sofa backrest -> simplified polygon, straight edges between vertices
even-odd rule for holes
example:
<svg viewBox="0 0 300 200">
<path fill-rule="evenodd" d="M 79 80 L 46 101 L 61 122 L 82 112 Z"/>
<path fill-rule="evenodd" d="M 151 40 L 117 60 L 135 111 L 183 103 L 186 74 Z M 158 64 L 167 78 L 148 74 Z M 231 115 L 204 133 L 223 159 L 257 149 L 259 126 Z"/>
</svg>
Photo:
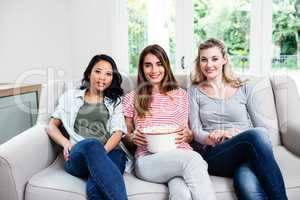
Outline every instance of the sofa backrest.
<svg viewBox="0 0 300 200">
<path fill-rule="evenodd" d="M 285 147 L 292 152 L 300 156 L 300 148 L 298 147 L 300 143 L 300 122 L 299 118 L 300 110 L 300 97 L 294 80 L 290 77 L 286 75 L 279 75 L 273 76 L 271 78 L 272 87 L 274 91 L 275 101 L 276 105 L 279 124 L 279 128 L 281 135 L 282 142 Z"/>
<path fill-rule="evenodd" d="M 254 111 L 255 115 L 252 121 L 255 127 L 263 127 L 267 128 L 268 132 L 272 145 L 280 145 L 281 143 L 278 124 L 278 120 L 275 103 L 274 98 L 273 90 L 270 81 L 269 77 L 260 77 L 248 76 L 243 78 L 248 78 L 251 86 L 252 90 L 250 98 L 250 102 L 255 110 Z"/>
<path fill-rule="evenodd" d="M 278 123 L 273 93 L 272 88 L 270 81 L 268 77 L 262 77 L 260 78 L 252 76 L 244 76 L 243 79 L 249 79 L 251 85 L 253 89 L 251 97 L 251 102 L 255 110 L 257 120 L 253 121 L 255 126 L 263 126 L 268 129 L 269 137 L 273 145 L 277 145 L 281 144 L 279 133 Z M 126 77 L 123 77 L 123 82 L 122 86 L 125 92 L 126 93 L 130 91 L 136 87 L 137 83 L 136 76 L 130 76 Z M 185 89 L 189 87 L 191 83 L 190 82 L 190 77 L 186 75 L 176 75 L 176 78 L 180 86 Z"/>
<path fill-rule="evenodd" d="M 60 80 L 58 81 L 51 81 L 46 84 L 42 84 L 41 95 L 40 94 L 39 105 L 39 111 L 37 120 L 36 124 L 47 124 L 51 115 L 54 111 L 56 106 L 57 106 L 58 100 L 59 98 L 65 90 L 65 82 Z"/>
<path fill-rule="evenodd" d="M 281 144 L 279 132 L 277 116 L 272 87 L 270 81 L 268 77 L 261 78 L 253 77 L 243 77 L 245 78 L 249 78 L 252 85 L 253 91 L 251 97 L 251 101 L 254 105 L 256 115 L 257 119 L 254 123 L 255 126 L 263 126 L 267 127 L 270 139 L 273 145 L 277 145 Z M 65 91 L 72 88 L 79 86 L 80 82 L 78 81 L 55 81 L 51 83 L 43 86 L 41 94 L 40 105 L 40 110 L 38 118 L 37 123 L 43 124 L 48 123 L 49 118 L 54 110 L 57 104 L 59 96 Z M 123 80 L 122 87 L 124 90 L 125 94 L 134 89 L 137 85 L 136 76 L 123 76 Z M 180 86 L 185 89 L 190 86 L 190 77 L 186 75 L 176 75 L 176 78 Z"/>
</svg>

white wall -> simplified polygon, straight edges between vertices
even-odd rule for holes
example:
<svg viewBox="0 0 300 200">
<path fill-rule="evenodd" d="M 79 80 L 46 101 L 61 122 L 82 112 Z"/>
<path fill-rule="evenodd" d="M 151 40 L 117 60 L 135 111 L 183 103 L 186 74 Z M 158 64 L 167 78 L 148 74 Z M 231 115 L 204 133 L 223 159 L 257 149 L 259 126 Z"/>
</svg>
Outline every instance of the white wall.
<svg viewBox="0 0 300 200">
<path fill-rule="evenodd" d="M 127 18 L 128 20 L 127 5 L 127 0 L 111 0 L 107 1 L 108 10 L 107 17 L 108 23 L 108 39 L 110 39 L 108 48 L 110 49 L 111 55 L 113 55 L 118 66 L 119 71 L 123 74 L 129 74 L 129 67 L 128 44 L 128 23 Z"/>
<path fill-rule="evenodd" d="M 108 16 L 109 9 L 107 3 L 109 1 L 101 0 L 70 0 L 69 3 L 70 13 L 69 11 L 70 23 L 70 33 L 71 45 L 70 52 L 71 54 L 70 67 L 73 72 L 73 79 L 81 79 L 83 73 L 91 58 L 96 54 L 104 53 L 112 55 L 112 51 L 110 45 L 111 39 L 109 33 L 110 25 L 109 27 L 110 20 Z"/>
<path fill-rule="evenodd" d="M 69 59 L 70 55 L 69 50 L 70 43 L 68 27 L 66 26 L 68 18 L 67 11 L 67 1 L 55 0 L 0 0 L 0 67 L 1 71 L 0 76 L 0 82 L 14 82 L 21 79 L 24 82 L 38 82 L 43 81 L 50 75 L 59 70 L 63 71 L 68 78 L 72 75 L 69 69 Z"/>
<path fill-rule="evenodd" d="M 0 83 L 21 81 L 24 82 L 45 82 L 50 79 L 80 79 L 89 61 L 95 54 L 104 53 L 111 55 L 119 65 L 121 52 L 118 49 L 118 41 L 112 39 L 121 33 L 115 31 L 119 25 L 116 21 L 119 15 L 116 10 L 120 9 L 114 5 L 118 5 L 118 0 L 109 1 L 105 0 L 0 0 Z"/>
</svg>

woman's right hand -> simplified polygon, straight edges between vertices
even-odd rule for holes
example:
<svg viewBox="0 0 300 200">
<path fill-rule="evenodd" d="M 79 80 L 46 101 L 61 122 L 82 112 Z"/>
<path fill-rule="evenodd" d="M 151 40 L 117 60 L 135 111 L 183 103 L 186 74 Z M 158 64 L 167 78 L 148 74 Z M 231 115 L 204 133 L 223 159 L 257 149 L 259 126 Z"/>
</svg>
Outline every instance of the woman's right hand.
<svg viewBox="0 0 300 200">
<path fill-rule="evenodd" d="M 204 142 L 205 145 L 213 146 L 213 147 L 217 144 L 214 139 L 211 138 L 209 134 L 205 139 Z"/>
<path fill-rule="evenodd" d="M 63 155 L 66 162 L 69 158 L 69 154 L 73 146 L 73 145 L 69 140 L 67 141 L 63 144 Z"/>
<path fill-rule="evenodd" d="M 137 130 L 135 130 L 132 134 L 131 139 L 134 144 L 138 146 L 147 146 L 147 140 L 145 136 L 146 135 Z"/>
</svg>

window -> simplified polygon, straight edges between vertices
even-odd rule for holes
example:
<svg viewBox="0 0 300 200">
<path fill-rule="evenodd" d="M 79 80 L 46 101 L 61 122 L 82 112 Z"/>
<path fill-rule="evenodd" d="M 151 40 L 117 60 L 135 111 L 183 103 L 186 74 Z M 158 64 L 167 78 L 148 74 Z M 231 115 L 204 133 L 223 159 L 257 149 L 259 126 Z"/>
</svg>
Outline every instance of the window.
<svg viewBox="0 0 300 200">
<path fill-rule="evenodd" d="M 282 70 L 291 71 L 299 77 L 296 78 L 300 81 L 300 0 L 186 0 L 127 0 L 128 22 L 128 34 L 130 73 L 132 74 L 136 73 L 138 57 L 141 50 L 148 44 L 157 43 L 164 47 L 168 54 L 173 66 L 175 73 L 184 73 L 188 75 L 190 71 L 194 69 L 194 60 L 196 56 L 198 44 L 208 38 L 215 37 L 223 40 L 228 50 L 235 71 L 239 73 L 248 73 L 266 75 L 272 71 Z"/>
<path fill-rule="evenodd" d="M 299 80 L 300 74 L 300 0 L 273 0 L 272 9 L 273 9 L 272 32 L 273 52 L 272 65 L 272 69 L 276 71 L 278 70 L 281 71 L 293 72 L 292 74 L 296 75 Z"/>
<path fill-rule="evenodd" d="M 250 12 L 251 6 L 249 0 L 225 0 L 193 0 L 194 14 L 194 32 L 195 44 L 198 44 L 203 41 L 207 39 L 212 37 L 223 40 L 228 49 L 231 60 L 233 66 L 236 71 L 246 71 L 249 67 L 249 45 L 250 23 Z M 195 47 L 194 51 L 197 51 L 197 47 Z"/>
<path fill-rule="evenodd" d="M 168 55 L 172 65 L 176 65 L 176 48 L 175 13 L 175 0 L 128 0 L 128 32 L 129 66 L 129 70 L 130 74 L 137 74 L 137 68 L 139 55 L 143 48 L 150 44 L 158 44 L 164 48 Z"/>
</svg>

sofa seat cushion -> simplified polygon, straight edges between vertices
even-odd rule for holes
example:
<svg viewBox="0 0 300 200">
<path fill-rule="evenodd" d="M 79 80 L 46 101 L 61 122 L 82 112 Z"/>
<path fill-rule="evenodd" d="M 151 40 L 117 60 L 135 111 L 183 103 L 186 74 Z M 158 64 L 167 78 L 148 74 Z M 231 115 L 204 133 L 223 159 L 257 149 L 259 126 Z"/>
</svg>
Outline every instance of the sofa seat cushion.
<svg viewBox="0 0 300 200">
<path fill-rule="evenodd" d="M 85 185 L 85 180 L 76 177 L 71 175 L 64 171 L 63 166 L 63 160 L 62 156 L 59 156 L 52 165 L 32 177 L 29 181 L 26 187 L 25 196 L 25 200 L 86 200 Z M 129 200 L 136 200 L 140 199 L 147 200 L 151 200 L 155 199 L 158 200 L 162 199 L 167 200 L 168 198 L 168 188 L 163 184 L 159 184 L 147 182 L 136 178 L 133 174 L 124 173 L 124 177 Z"/>
<path fill-rule="evenodd" d="M 289 151 L 283 146 L 273 146 L 274 156 L 277 161 L 282 173 L 284 179 L 288 197 L 289 200 L 297 200 L 299 199 L 300 189 L 300 175 L 299 171 L 300 167 L 300 159 Z M 218 199 L 227 199 L 225 200 L 235 199 L 233 184 L 232 179 L 224 178 L 213 176 L 211 176 L 216 193 Z"/>
<path fill-rule="evenodd" d="M 288 197 L 289 200 L 299 200 L 300 188 L 300 175 L 299 171 L 300 167 L 300 158 L 296 156 L 289 151 L 283 146 L 277 146 L 273 147 L 274 154 L 277 161 L 281 170 L 285 183 L 286 188 Z"/>
<path fill-rule="evenodd" d="M 63 160 L 60 155 L 52 165 L 31 178 L 26 187 L 25 200 L 41 200 L 39 199 L 48 200 L 60 199 L 69 200 L 85 200 L 85 180 L 73 176 L 65 172 L 63 168 Z M 297 172 L 300 168 L 300 159 L 291 153 L 282 146 L 274 146 L 273 148 L 275 157 L 278 162 L 284 178 L 289 199 L 294 200 L 299 199 L 300 187 L 300 173 Z M 168 200 L 168 190 L 166 185 L 147 182 L 139 179 L 131 174 L 125 173 L 124 177 L 128 195 L 130 200 L 139 200 L 137 199 L 150 200 L 154 199 L 157 200 Z M 232 179 L 213 176 L 211 177 L 218 199 L 222 199 L 231 200 L 235 198 Z"/>
<path fill-rule="evenodd" d="M 59 156 L 52 165 L 32 177 L 29 181 L 26 187 L 25 200 L 41 200 L 39 199 L 48 200 L 61 200 L 59 199 L 68 200 L 86 200 L 85 187 L 85 180 L 76 177 L 71 175 L 64 171 L 63 166 L 63 160 L 62 156 Z M 125 173 L 124 177 L 129 200 L 154 200 L 168 200 L 168 189 L 166 185 L 153 183 L 144 181 L 135 177 L 133 174 Z M 232 179 L 213 176 L 211 176 L 213 182 L 217 193 L 218 199 L 234 199 L 233 187 L 232 184 Z"/>
<path fill-rule="evenodd" d="M 48 200 L 57 200 L 61 199 L 66 200 L 86 200 L 85 189 L 85 180 L 76 177 L 69 174 L 64 171 L 63 166 L 63 159 L 60 155 L 49 167 L 34 175 L 29 181 L 26 187 L 25 194 L 25 200 L 41 200 L 39 199 Z"/>
<path fill-rule="evenodd" d="M 236 199 L 234 192 L 233 183 L 232 179 L 230 178 L 221 177 L 215 176 L 210 176 L 213 184 L 214 185 L 214 189 L 216 193 L 217 199 L 228 200 L 232 200 Z"/>
</svg>

